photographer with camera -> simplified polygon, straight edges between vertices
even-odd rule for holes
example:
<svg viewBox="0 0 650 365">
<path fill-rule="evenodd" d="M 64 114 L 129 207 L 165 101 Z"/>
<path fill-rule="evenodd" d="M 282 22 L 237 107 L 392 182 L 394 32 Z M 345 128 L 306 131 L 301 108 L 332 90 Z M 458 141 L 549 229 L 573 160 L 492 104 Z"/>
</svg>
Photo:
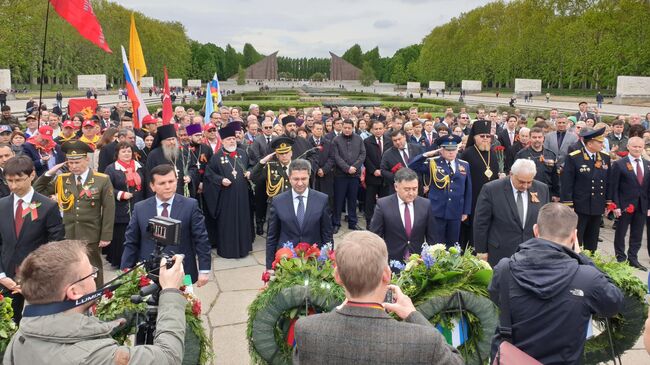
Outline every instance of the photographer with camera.
<svg viewBox="0 0 650 365">
<path fill-rule="evenodd" d="M 331 312 L 302 317 L 296 322 L 295 331 L 296 344 L 292 364 L 415 364 L 459 365 L 464 363 L 463 359 L 456 349 L 448 345 L 442 335 L 421 313 L 416 310 L 409 297 L 402 292 L 399 287 L 391 285 L 391 271 L 388 265 L 388 253 L 385 242 L 376 234 L 366 231 L 346 233 L 336 251 L 336 265 L 334 276 L 337 283 L 345 288 L 346 299 L 343 304 Z M 395 314 L 404 321 L 399 322 L 388 315 L 387 311 Z M 387 291 L 391 293 L 390 298 L 384 303 Z"/>
<path fill-rule="evenodd" d="M 98 268 L 92 266 L 88 258 L 86 245 L 79 241 L 66 240 L 46 244 L 33 251 L 22 263 L 19 275 L 23 295 L 28 303 L 18 331 L 13 337 L 5 353 L 3 364 L 130 364 L 178 364 L 182 363 L 186 325 L 184 312 L 187 302 L 179 288 L 183 282 L 184 273 L 181 256 L 176 256 L 172 268 L 167 270 L 165 258 L 161 261 L 159 281 L 161 288 L 157 321 L 157 330 L 153 345 L 130 347 L 118 345 L 110 333 L 123 323 L 123 319 L 105 322 L 86 314 L 94 303 L 93 298 L 98 297 L 94 279 L 98 273 Z M 67 304 L 73 304 L 84 303 L 58 313 L 56 308 L 65 308 Z M 30 305 L 37 309 L 30 311 Z"/>
</svg>

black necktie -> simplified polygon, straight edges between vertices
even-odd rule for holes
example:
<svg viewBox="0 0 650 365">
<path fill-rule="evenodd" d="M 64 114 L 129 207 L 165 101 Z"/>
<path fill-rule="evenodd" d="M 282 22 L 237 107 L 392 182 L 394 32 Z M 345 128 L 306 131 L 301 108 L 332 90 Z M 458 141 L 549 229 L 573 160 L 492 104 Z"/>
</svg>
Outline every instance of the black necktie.
<svg viewBox="0 0 650 365">
<path fill-rule="evenodd" d="M 82 185 L 82 177 L 79 175 L 78 174 L 76 181 L 77 190 L 80 191 L 81 191 Z"/>
<path fill-rule="evenodd" d="M 409 156 L 407 154 L 406 149 L 402 149 L 402 152 L 405 163 L 408 164 L 409 162 Z"/>
<path fill-rule="evenodd" d="M 449 169 L 450 175 L 452 175 L 453 177 L 454 173 L 454 172 L 451 161 L 447 161 L 447 162 Z"/>
</svg>

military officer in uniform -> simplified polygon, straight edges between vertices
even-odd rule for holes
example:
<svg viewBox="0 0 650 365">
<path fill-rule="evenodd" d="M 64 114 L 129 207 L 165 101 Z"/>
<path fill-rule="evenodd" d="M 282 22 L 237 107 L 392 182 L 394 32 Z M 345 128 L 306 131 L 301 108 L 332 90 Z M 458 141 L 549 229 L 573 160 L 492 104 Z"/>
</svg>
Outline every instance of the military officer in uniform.
<svg viewBox="0 0 650 365">
<path fill-rule="evenodd" d="M 275 196 L 291 188 L 288 177 L 288 167 L 292 159 L 292 147 L 294 140 L 288 137 L 281 136 L 271 142 L 271 148 L 275 151 L 260 160 L 251 171 L 251 179 L 257 184 L 262 184 L 266 186 L 266 192 L 270 201 Z"/>
<path fill-rule="evenodd" d="M 519 151 L 516 155 L 515 159 L 528 159 L 533 161 L 536 165 L 536 174 L 534 179 L 546 184 L 554 202 L 558 202 L 560 197 L 559 178 L 559 174 L 557 162 L 557 155 L 552 151 L 544 147 L 544 131 L 538 127 L 533 127 L 530 132 L 530 146 Z"/>
<path fill-rule="evenodd" d="M 103 268 L 101 254 L 101 248 L 108 246 L 112 240 L 115 211 L 115 203 L 111 181 L 107 175 L 90 170 L 88 153 L 93 151 L 87 144 L 80 141 L 72 141 L 62 144 L 62 150 L 66 155 L 67 161 L 54 166 L 40 177 L 33 186 L 36 191 L 47 196 L 55 194 L 58 205 L 63 214 L 63 221 L 65 228 L 65 239 L 82 240 L 87 241 L 88 253 L 90 261 L 97 271 L 95 279 L 98 288 L 103 285 Z M 68 172 L 55 175 L 64 165 L 68 167 Z"/>
<path fill-rule="evenodd" d="M 433 230 L 434 243 L 445 243 L 448 248 L 458 243 L 460 234 L 461 222 L 466 220 L 471 213 L 472 195 L 472 190 L 469 163 L 457 158 L 458 146 L 462 141 L 460 137 L 455 135 L 446 135 L 436 139 L 434 143 L 442 148 L 440 152 L 441 156 L 432 158 L 438 151 L 429 151 L 415 157 L 409 165 L 409 167 L 425 175 L 425 183 L 429 188 L 428 192 L 434 221 Z"/>
<path fill-rule="evenodd" d="M 605 210 L 607 204 L 611 202 L 609 195 L 608 184 L 610 169 L 610 159 L 608 155 L 601 152 L 603 145 L 605 128 L 590 130 L 580 134 L 584 142 L 584 147 L 571 153 L 567 156 L 561 176 L 561 199 L 562 203 L 574 208 L 578 216 L 577 234 L 579 243 L 583 245 L 585 249 L 593 251 L 597 249 L 601 218 Z"/>
</svg>

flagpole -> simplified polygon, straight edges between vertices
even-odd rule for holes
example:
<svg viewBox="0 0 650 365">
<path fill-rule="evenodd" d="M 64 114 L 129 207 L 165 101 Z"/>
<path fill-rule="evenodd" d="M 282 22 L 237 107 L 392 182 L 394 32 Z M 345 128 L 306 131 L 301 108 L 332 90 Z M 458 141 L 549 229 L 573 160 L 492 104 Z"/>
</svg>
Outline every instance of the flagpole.
<svg viewBox="0 0 650 365">
<path fill-rule="evenodd" d="M 43 91 L 44 77 L 44 66 L 46 50 L 47 39 L 49 14 L 50 5 L 50 1 L 46 0 L 47 4 L 46 13 L 45 25 L 43 45 L 41 65 L 40 82 L 39 103 L 37 116 L 38 126 L 40 129 L 40 124 L 41 108 Z"/>
</svg>

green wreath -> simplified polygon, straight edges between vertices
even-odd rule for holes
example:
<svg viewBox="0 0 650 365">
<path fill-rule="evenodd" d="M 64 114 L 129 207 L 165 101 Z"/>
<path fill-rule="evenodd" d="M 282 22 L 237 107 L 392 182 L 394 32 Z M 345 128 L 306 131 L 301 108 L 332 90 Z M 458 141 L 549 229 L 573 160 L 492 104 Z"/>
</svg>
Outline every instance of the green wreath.
<svg viewBox="0 0 650 365">
<path fill-rule="evenodd" d="M 488 358 L 489 360 L 492 334 L 497 325 L 498 319 L 498 314 L 497 309 L 490 299 L 467 291 L 460 290 L 450 295 L 431 297 L 420 304 L 416 309 L 421 313 L 433 324 L 444 323 L 449 323 L 450 318 L 456 318 L 460 317 L 460 308 L 462 307 L 463 316 L 467 317 L 470 336 L 466 343 L 459 347 L 459 351 L 464 357 L 467 364 L 484 364 Z"/>
<path fill-rule="evenodd" d="M 294 286 L 283 288 L 276 292 L 272 292 L 268 295 L 261 294 L 251 305 L 249 312 L 248 333 L 250 353 L 254 363 L 263 364 L 292 364 L 291 356 L 292 348 L 287 345 L 286 340 L 288 328 L 286 322 L 287 314 L 291 312 L 295 313 L 299 310 L 308 307 L 327 313 L 342 302 L 341 292 L 337 290 L 322 290 L 322 284 L 315 287 L 311 285 L 305 286 Z"/>
</svg>

